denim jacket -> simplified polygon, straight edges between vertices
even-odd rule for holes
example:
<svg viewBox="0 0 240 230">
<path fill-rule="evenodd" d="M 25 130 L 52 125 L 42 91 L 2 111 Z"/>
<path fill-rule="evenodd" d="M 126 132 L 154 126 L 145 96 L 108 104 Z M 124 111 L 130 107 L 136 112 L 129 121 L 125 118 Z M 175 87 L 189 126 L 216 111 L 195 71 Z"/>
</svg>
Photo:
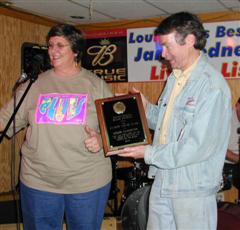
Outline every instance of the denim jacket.
<svg viewBox="0 0 240 230">
<path fill-rule="evenodd" d="M 170 120 L 167 140 L 167 144 L 162 145 L 158 144 L 159 132 L 166 108 L 169 96 L 174 84 L 175 79 L 172 73 L 168 78 L 167 83 L 160 97 L 157 105 L 147 104 L 146 112 L 149 128 L 154 130 L 153 144 L 146 147 L 144 159 L 146 163 L 150 165 L 148 176 L 153 177 L 157 174 L 155 178 L 161 180 L 161 195 L 164 197 L 203 196 L 215 194 L 219 190 L 222 179 L 222 170 L 230 134 L 231 104 L 231 94 L 228 85 L 222 75 L 213 68 L 209 63 L 205 55 L 201 54 L 200 60 L 192 72 L 189 79 L 181 92 L 176 98 Z"/>
</svg>

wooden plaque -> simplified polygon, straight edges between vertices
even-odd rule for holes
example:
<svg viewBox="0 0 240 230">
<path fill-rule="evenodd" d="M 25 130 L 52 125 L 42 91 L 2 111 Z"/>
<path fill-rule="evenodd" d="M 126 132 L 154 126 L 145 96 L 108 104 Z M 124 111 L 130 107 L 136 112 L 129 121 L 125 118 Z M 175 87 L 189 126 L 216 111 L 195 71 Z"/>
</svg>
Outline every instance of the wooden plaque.
<svg viewBox="0 0 240 230">
<path fill-rule="evenodd" d="M 130 146 L 150 144 L 151 142 L 150 132 L 149 131 L 141 98 L 141 96 L 138 92 L 134 94 L 129 94 L 121 96 L 117 96 L 108 98 L 98 99 L 95 102 L 102 138 L 104 150 L 105 154 Z"/>
</svg>

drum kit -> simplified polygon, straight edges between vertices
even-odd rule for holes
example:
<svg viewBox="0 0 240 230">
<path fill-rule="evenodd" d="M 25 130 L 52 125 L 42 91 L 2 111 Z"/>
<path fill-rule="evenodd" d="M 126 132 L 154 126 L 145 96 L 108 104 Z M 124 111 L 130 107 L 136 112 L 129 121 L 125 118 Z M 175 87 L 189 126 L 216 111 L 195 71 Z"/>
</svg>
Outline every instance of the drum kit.
<svg viewBox="0 0 240 230">
<path fill-rule="evenodd" d="M 118 158 L 112 158 L 113 178 L 112 182 L 112 186 L 110 194 L 110 199 L 114 199 L 114 207 L 112 212 L 114 216 L 120 216 L 123 230 L 145 230 L 146 228 L 148 216 L 148 203 L 151 187 L 153 180 L 148 179 L 147 175 L 148 171 L 148 167 L 143 161 L 133 160 L 130 167 L 118 167 Z M 219 215 L 218 226 L 222 226 L 222 223 L 225 223 L 230 218 L 225 218 L 225 216 L 231 214 L 231 218 L 240 225 L 239 214 L 237 220 L 234 214 L 239 213 L 240 215 L 240 208 L 239 203 L 235 204 L 226 202 L 218 202 L 218 211 Z M 235 175 L 234 171 L 225 167 L 223 171 L 223 184 L 221 192 L 229 189 L 233 186 L 239 189 L 240 187 L 239 174 Z M 124 185 L 124 188 L 119 202 L 118 194 L 119 190 L 117 181 L 123 181 Z M 238 177 L 238 180 L 234 179 Z M 222 229 L 218 227 L 219 230 Z"/>
<path fill-rule="evenodd" d="M 121 217 L 122 226 L 124 230 L 145 230 L 146 228 L 148 216 L 148 201 L 151 188 L 152 180 L 147 177 L 148 170 L 148 166 L 142 161 L 132 160 L 132 166 L 128 167 L 118 167 L 118 158 L 112 158 L 113 178 L 112 183 L 112 187 L 110 193 L 110 199 L 114 199 L 114 207 L 112 210 L 113 215 Z M 231 169 L 224 168 L 223 173 L 223 184 L 222 188 L 220 192 L 227 190 L 234 186 L 239 189 L 240 188 L 240 184 L 239 180 L 236 183 L 235 177 L 239 179 L 239 174 L 236 177 Z M 124 187 L 123 191 L 121 195 L 120 206 L 119 204 L 118 195 L 117 197 L 119 191 L 117 181 L 124 181 Z M 217 206 L 222 205 L 220 201 Z M 231 208 L 237 206 L 232 204 Z"/>
<path fill-rule="evenodd" d="M 114 203 L 113 214 L 121 217 L 122 224 L 123 230 L 142 230 L 146 229 L 147 218 L 148 212 L 148 201 L 152 180 L 147 178 L 148 166 L 142 161 L 133 160 L 132 165 L 134 166 L 126 167 L 119 167 L 116 159 L 112 159 L 113 172 L 112 189 L 111 187 L 110 197 L 114 198 Z M 124 188 L 121 196 L 120 205 L 119 204 L 117 197 L 119 190 L 117 186 L 117 181 L 119 180 L 124 181 Z"/>
</svg>

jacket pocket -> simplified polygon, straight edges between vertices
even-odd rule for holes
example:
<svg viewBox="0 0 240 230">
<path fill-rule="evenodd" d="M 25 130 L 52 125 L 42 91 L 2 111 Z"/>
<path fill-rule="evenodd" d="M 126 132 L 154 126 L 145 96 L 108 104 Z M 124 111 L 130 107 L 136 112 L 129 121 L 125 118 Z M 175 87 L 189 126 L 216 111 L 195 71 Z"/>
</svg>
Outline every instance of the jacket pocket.
<svg viewBox="0 0 240 230">
<path fill-rule="evenodd" d="M 186 105 L 184 107 L 180 107 L 176 108 L 175 112 L 176 128 L 176 141 L 178 141 L 182 140 L 187 137 L 188 137 L 191 130 L 194 117 L 195 107 L 196 106 L 192 106 Z"/>
</svg>

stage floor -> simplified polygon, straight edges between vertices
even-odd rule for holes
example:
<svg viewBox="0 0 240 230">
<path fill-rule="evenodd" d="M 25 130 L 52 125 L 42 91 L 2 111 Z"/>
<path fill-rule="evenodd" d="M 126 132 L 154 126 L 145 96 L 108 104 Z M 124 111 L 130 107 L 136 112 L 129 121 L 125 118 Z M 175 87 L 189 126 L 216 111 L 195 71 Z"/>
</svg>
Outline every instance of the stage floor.
<svg viewBox="0 0 240 230">
<path fill-rule="evenodd" d="M 101 230 L 121 230 L 121 225 L 119 221 L 114 217 L 106 217 L 106 219 L 105 217 L 102 225 Z M 17 225 L 15 224 L 0 224 L 0 230 L 15 230 L 17 229 Z M 23 227 L 21 223 L 20 230 L 23 230 Z M 64 223 L 63 230 L 66 230 L 66 227 Z"/>
</svg>

